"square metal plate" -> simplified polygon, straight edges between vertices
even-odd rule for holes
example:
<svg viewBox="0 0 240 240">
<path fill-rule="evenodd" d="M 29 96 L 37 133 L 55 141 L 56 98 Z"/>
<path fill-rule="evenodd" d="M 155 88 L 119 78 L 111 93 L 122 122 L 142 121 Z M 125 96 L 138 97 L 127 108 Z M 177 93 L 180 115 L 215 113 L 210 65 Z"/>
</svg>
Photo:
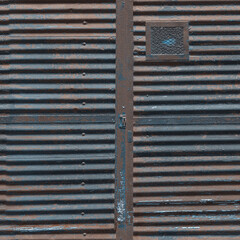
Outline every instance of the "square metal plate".
<svg viewBox="0 0 240 240">
<path fill-rule="evenodd" d="M 188 22 L 173 21 L 169 22 L 163 21 L 157 22 L 146 22 L 146 56 L 147 60 L 152 61 L 185 61 L 189 60 L 189 37 Z"/>
</svg>

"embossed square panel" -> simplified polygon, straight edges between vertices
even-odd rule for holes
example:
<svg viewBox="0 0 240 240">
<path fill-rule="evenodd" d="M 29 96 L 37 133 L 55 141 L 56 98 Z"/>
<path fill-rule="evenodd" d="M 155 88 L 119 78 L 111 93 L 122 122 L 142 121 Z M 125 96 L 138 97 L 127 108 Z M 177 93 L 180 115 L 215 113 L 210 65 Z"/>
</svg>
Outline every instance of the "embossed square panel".
<svg viewBox="0 0 240 240">
<path fill-rule="evenodd" d="M 157 22 L 146 22 L 146 56 L 147 60 L 152 61 L 185 61 L 189 59 L 189 41 L 188 22 L 184 22 L 174 21 L 170 22 L 162 21 Z"/>
</svg>

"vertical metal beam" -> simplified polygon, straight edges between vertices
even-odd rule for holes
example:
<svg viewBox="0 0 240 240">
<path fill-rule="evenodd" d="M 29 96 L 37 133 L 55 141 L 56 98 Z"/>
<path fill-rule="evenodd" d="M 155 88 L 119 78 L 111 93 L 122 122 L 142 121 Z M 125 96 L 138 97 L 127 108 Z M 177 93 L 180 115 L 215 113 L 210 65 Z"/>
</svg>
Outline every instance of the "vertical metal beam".
<svg viewBox="0 0 240 240">
<path fill-rule="evenodd" d="M 118 240 L 131 240 L 133 237 L 133 144 L 132 140 L 133 128 L 133 0 L 117 0 L 116 35 L 116 166 L 115 175 L 116 179 L 115 184 L 115 216 L 116 238 Z"/>
</svg>

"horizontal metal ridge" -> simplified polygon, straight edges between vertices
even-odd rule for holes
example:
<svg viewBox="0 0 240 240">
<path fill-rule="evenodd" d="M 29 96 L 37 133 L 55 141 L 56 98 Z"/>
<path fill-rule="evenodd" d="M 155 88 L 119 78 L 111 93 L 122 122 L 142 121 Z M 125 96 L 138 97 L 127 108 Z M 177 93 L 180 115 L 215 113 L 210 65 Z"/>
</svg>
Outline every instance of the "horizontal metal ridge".
<svg viewBox="0 0 240 240">
<path fill-rule="evenodd" d="M 234 115 L 221 115 L 217 116 L 217 115 L 213 116 L 209 115 L 205 116 L 200 116 L 194 115 L 192 116 L 180 116 L 152 117 L 143 117 L 139 116 L 134 118 L 134 122 L 135 126 L 140 125 L 207 125 L 214 124 L 212 125 L 223 124 L 240 124 L 240 116 Z"/>
<path fill-rule="evenodd" d="M 0 115 L 0 123 L 3 124 L 27 124 L 32 123 L 30 124 L 43 123 L 68 123 L 73 124 L 77 123 L 81 124 L 86 123 L 86 124 L 91 123 L 114 123 L 115 119 L 114 115 L 101 114 L 95 115 L 83 115 L 85 114 L 77 115 L 41 115 L 38 114 L 34 115 Z"/>
</svg>

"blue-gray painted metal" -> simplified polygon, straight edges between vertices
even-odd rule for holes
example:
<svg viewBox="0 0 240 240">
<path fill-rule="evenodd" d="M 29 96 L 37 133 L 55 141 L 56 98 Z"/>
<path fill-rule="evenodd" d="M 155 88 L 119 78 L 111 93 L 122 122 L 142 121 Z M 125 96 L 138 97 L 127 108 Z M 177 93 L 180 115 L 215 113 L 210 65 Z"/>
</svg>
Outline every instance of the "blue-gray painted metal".
<svg viewBox="0 0 240 240">
<path fill-rule="evenodd" d="M 115 44 L 115 10 L 116 6 L 114 1 L 44 1 L 9 1 L 0 2 L 0 80 L 1 84 L 0 109 L 1 154 L 0 159 L 0 240 L 31 239 L 115 239 L 114 220 L 114 178 L 115 148 Z"/>
<path fill-rule="evenodd" d="M 239 224 L 240 162 L 240 123 L 239 119 L 240 101 L 239 86 L 240 64 L 240 1 L 188 0 L 134 0 L 134 40 L 135 44 L 134 91 L 134 114 L 135 118 L 134 141 L 134 240 L 145 240 L 174 239 L 178 240 L 217 239 L 226 240 L 239 238 L 240 230 Z M 145 21 L 189 21 L 189 42 L 190 58 L 189 62 L 147 62 L 145 56 Z"/>
</svg>

